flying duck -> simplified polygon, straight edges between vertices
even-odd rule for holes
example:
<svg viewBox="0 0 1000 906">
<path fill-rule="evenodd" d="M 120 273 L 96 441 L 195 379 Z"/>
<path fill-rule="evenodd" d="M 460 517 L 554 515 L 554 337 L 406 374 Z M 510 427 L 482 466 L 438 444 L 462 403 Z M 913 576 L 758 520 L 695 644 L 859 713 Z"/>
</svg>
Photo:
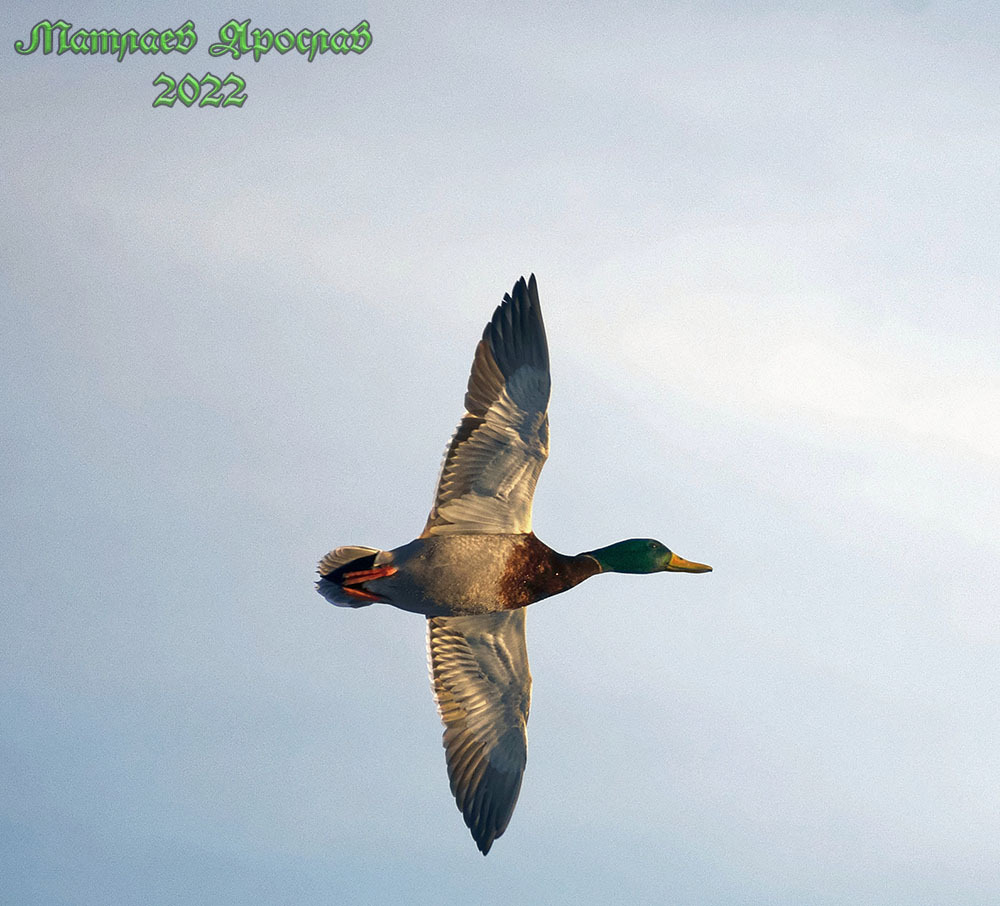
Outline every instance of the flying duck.
<svg viewBox="0 0 1000 906">
<path fill-rule="evenodd" d="M 575 555 L 560 554 L 535 537 L 531 527 L 532 497 L 549 449 L 548 408 L 550 385 L 548 349 L 534 275 L 519 280 L 495 311 L 476 349 L 465 399 L 465 413 L 445 453 L 435 499 L 423 531 L 417 539 L 389 551 L 348 545 L 331 550 L 319 563 L 317 589 L 331 604 L 355 608 L 382 603 L 426 616 L 431 683 L 444 728 L 443 740 L 452 794 L 479 849 L 485 855 L 507 827 L 518 797 L 526 760 L 531 681 L 525 642 L 525 607 L 562 592 L 599 573 L 709 572 L 711 567 L 679 558 L 659 541 L 634 538 Z"/>
</svg>

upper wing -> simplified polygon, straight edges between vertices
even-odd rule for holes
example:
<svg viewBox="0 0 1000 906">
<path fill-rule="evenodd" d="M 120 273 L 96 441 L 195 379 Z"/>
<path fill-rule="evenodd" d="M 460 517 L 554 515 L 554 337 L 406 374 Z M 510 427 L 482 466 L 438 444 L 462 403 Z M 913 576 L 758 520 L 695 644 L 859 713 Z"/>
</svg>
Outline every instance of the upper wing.
<svg viewBox="0 0 1000 906">
<path fill-rule="evenodd" d="M 443 738 L 452 793 L 480 850 L 486 855 L 495 839 L 504 833 L 517 800 L 526 761 L 526 725 L 529 711 L 531 679 L 528 664 L 524 632 L 525 610 L 521 609 L 470 616 L 428 618 L 428 650 L 434 693 L 445 729 Z"/>
<path fill-rule="evenodd" d="M 527 284 L 522 277 L 496 310 L 477 347 L 465 397 L 466 412 L 446 452 L 435 500 L 422 536 L 445 533 L 528 533 L 531 529 L 531 503 L 538 477 L 548 453 L 548 405 L 550 386 L 548 350 L 534 275 Z"/>
</svg>

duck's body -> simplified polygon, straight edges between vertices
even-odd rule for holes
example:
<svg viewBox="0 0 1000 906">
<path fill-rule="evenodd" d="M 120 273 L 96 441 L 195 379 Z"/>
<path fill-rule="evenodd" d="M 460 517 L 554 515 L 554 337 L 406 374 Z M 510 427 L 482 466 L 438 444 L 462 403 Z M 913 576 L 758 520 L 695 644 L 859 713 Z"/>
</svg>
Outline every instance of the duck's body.
<svg viewBox="0 0 1000 906">
<path fill-rule="evenodd" d="M 428 647 L 434 693 L 445 728 L 444 738 L 451 789 L 479 848 L 485 854 L 504 831 L 516 803 L 526 760 L 526 732 L 531 682 L 525 645 L 524 616 L 527 605 L 564 591 L 600 572 L 710 571 L 710 567 L 680 559 L 656 540 L 633 539 L 573 556 L 560 554 L 537 539 L 531 530 L 531 503 L 537 479 L 548 453 L 549 360 L 534 275 L 527 284 L 522 277 L 496 310 L 477 347 L 465 400 L 466 412 L 445 455 L 435 502 L 422 535 L 410 543 L 388 551 L 356 546 L 338 547 L 320 561 L 317 589 L 331 603 L 349 608 L 384 603 L 428 617 Z"/>
<path fill-rule="evenodd" d="M 470 615 L 514 610 L 567 590 L 601 571 L 600 564 L 590 555 L 567 556 L 554 551 L 529 532 L 512 534 L 445 534 L 419 538 L 398 548 L 355 556 L 356 548 L 338 549 L 330 553 L 319 568 L 326 573 L 317 584 L 321 593 L 335 603 L 354 607 L 377 602 L 431 617 Z"/>
</svg>

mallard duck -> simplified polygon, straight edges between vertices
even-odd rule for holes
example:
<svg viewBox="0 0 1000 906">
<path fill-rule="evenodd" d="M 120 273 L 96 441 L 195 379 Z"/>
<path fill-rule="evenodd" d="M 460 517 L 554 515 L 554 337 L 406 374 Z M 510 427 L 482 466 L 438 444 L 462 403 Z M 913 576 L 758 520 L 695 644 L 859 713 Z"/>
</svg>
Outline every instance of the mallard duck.
<svg viewBox="0 0 1000 906">
<path fill-rule="evenodd" d="M 427 616 L 427 638 L 433 691 L 444 727 L 443 739 L 451 790 L 480 851 L 485 855 L 507 827 L 519 794 L 526 758 L 531 681 L 525 642 L 525 606 L 567 590 L 597 573 L 709 572 L 711 567 L 679 558 L 659 541 L 635 538 L 572 556 L 560 554 L 535 537 L 531 527 L 532 497 L 549 448 L 548 407 L 550 384 L 548 349 L 534 274 L 527 283 L 522 276 L 495 311 L 476 349 L 465 399 L 466 411 L 445 454 L 434 503 L 420 537 L 388 552 L 361 546 L 340 546 L 321 559 L 317 589 L 331 604 L 357 608 L 378 602 Z"/>
</svg>

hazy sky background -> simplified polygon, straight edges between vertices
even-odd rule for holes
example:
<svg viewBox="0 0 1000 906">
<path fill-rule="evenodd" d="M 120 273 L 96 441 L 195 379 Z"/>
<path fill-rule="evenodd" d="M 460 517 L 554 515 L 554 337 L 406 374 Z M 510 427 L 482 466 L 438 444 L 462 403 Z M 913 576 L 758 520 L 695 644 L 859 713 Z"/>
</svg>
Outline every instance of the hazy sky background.
<svg viewBox="0 0 1000 906">
<path fill-rule="evenodd" d="M 149 5 L 70 3 L 1 14 L 0 235 L 3 628 L 0 643 L 0 900 L 11 904 L 380 903 L 988 904 L 1000 901 L 1000 165 L 1000 14 L 995 3 L 697 3 L 500 5 L 493 12 L 430 4 Z M 654 536 L 714 574 L 601 577 L 530 610 L 527 641 L 535 680 L 525 784 L 508 832 L 483 860 L 451 799 L 426 670 L 423 619 L 387 608 L 335 610 L 312 590 L 315 561 L 336 544 L 400 545 L 421 530 L 482 326 L 517 276 L 537 273 L 553 362 L 552 451 L 535 499 L 536 533 L 571 553 L 632 536 Z M 187 57 L 17 56 L 12 47 L 45 15 L 89 27 L 174 28 L 193 17 L 200 41 Z M 228 18 L 293 29 L 371 24 L 374 45 L 359 57 L 212 59 L 207 48 Z M 244 109 L 152 109 L 158 73 L 241 74 L 249 97 Z"/>
</svg>

